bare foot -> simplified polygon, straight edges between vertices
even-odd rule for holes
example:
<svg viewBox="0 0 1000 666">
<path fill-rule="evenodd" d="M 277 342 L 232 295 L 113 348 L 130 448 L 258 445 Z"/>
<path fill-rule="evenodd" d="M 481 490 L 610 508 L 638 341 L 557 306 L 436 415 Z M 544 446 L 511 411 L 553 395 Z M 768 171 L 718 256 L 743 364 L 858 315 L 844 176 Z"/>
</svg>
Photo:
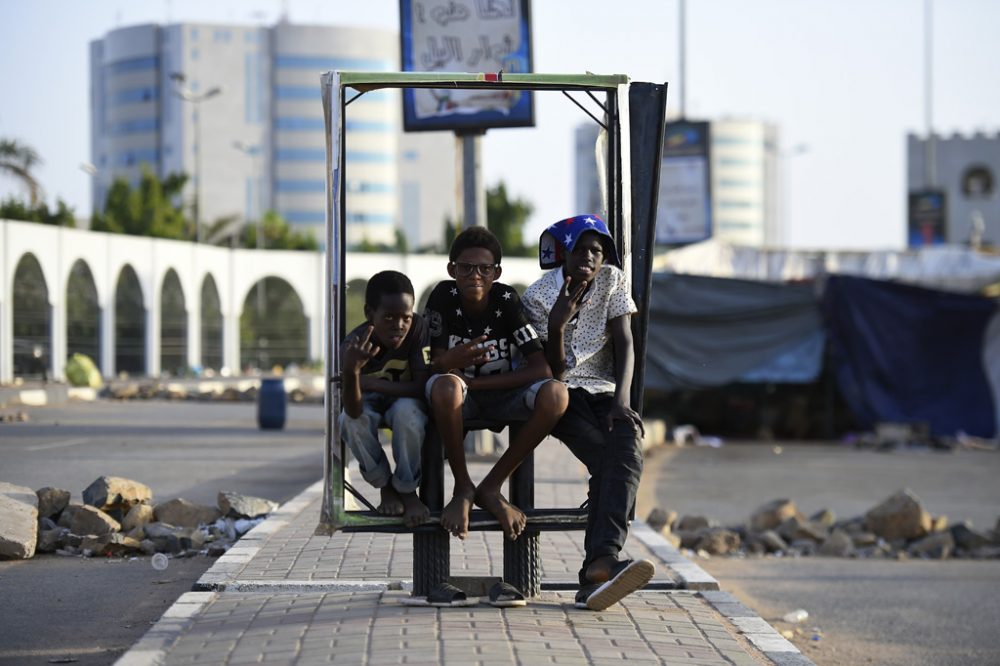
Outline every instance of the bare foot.
<svg viewBox="0 0 1000 666">
<path fill-rule="evenodd" d="M 612 568 L 617 562 L 616 558 L 609 555 L 596 558 L 587 568 L 585 574 L 586 578 L 593 583 L 603 583 L 609 580 Z"/>
<path fill-rule="evenodd" d="M 429 519 L 429 512 L 428 508 L 417 496 L 415 492 L 401 493 L 399 494 L 405 508 L 403 512 L 404 523 L 409 527 L 415 527 L 425 522 Z"/>
<path fill-rule="evenodd" d="M 377 509 L 379 514 L 395 516 L 403 515 L 404 511 L 404 503 L 400 496 L 392 486 L 391 482 L 380 489 L 381 501 Z"/>
<path fill-rule="evenodd" d="M 473 504 L 474 492 L 462 492 L 456 491 L 452 499 L 443 509 L 441 515 L 441 526 L 453 535 L 463 540 L 468 536 L 469 526 L 469 515 Z"/>
<path fill-rule="evenodd" d="M 498 521 L 506 537 L 512 541 L 516 540 L 524 530 L 526 523 L 526 515 L 516 507 L 508 502 L 499 491 L 494 491 L 481 488 L 476 488 L 475 501 L 477 505 L 491 513 Z"/>
</svg>

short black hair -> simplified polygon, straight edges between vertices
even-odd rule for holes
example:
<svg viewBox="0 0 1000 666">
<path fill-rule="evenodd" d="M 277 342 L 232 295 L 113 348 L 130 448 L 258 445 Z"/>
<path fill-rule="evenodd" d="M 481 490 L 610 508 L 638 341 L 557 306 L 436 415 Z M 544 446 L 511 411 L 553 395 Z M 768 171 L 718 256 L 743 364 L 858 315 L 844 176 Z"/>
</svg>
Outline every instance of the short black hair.
<svg viewBox="0 0 1000 666">
<path fill-rule="evenodd" d="M 407 294 L 414 298 L 414 290 L 410 279 L 402 273 L 392 270 L 385 270 L 372 276 L 367 283 L 365 294 L 365 305 L 375 310 L 380 305 L 382 295 Z"/>
<path fill-rule="evenodd" d="M 479 226 L 472 226 L 459 233 L 453 241 L 449 253 L 449 261 L 454 263 L 463 251 L 470 248 L 483 248 L 491 252 L 494 258 L 494 264 L 500 265 L 502 258 L 502 252 L 501 245 L 497 237 L 485 227 Z"/>
</svg>

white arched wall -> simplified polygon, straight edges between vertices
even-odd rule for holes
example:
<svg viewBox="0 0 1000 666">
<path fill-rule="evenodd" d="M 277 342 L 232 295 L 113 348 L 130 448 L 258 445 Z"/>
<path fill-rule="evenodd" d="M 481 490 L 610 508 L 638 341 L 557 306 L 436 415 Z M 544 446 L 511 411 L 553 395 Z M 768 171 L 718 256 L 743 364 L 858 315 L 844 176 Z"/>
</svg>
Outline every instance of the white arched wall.
<svg viewBox="0 0 1000 666">
<path fill-rule="evenodd" d="M 278 277 L 288 282 L 300 297 L 309 325 L 308 351 L 311 359 L 322 359 L 325 320 L 325 258 L 322 253 L 293 251 L 229 249 L 186 242 L 55 227 L 34 223 L 0 220 L 0 383 L 13 380 L 13 333 L 12 310 L 13 277 L 18 262 L 25 253 L 33 253 L 44 274 L 52 312 L 52 350 L 50 375 L 62 379 L 67 348 L 65 293 L 71 268 L 78 259 L 87 264 L 93 277 L 101 310 L 101 335 L 102 375 L 114 376 L 114 311 L 115 289 L 121 270 L 129 264 L 135 271 L 141 286 L 146 317 L 146 373 L 154 377 L 160 373 L 160 305 L 163 282 L 169 269 L 175 269 L 183 289 L 188 321 L 188 365 L 199 366 L 201 355 L 201 287 L 206 276 L 211 275 L 218 291 L 223 322 L 223 365 L 235 373 L 239 373 L 239 319 L 243 302 L 255 282 L 268 277 Z M 380 270 L 398 270 L 409 275 L 418 298 L 429 287 L 447 277 L 447 256 L 368 253 L 348 253 L 345 262 L 346 279 L 366 279 Z M 535 259 L 504 258 L 502 282 L 530 284 L 542 274 Z"/>
</svg>

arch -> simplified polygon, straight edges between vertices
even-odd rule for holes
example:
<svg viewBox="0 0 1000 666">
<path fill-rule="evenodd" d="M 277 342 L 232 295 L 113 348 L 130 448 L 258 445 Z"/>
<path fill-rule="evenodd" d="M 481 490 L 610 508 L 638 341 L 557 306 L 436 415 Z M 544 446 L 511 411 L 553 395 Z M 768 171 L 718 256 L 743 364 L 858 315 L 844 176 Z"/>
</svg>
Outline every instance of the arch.
<svg viewBox="0 0 1000 666">
<path fill-rule="evenodd" d="M 187 368 L 187 315 L 183 290 L 178 276 L 175 270 L 171 268 L 165 274 L 161 289 L 160 306 L 160 372 L 176 376 L 184 374 Z"/>
<path fill-rule="evenodd" d="M 365 321 L 364 306 L 365 292 L 368 280 L 359 278 L 348 281 L 346 286 L 345 307 L 345 333 L 360 325 Z"/>
<path fill-rule="evenodd" d="M 71 267 L 66 286 L 66 351 L 68 357 L 76 353 L 88 356 L 98 368 L 103 368 L 102 364 L 100 344 L 101 312 L 97 289 L 93 275 L 87 263 L 82 259 L 77 259 Z"/>
<path fill-rule="evenodd" d="M 219 293 L 214 279 L 211 274 L 206 274 L 202 284 L 200 304 L 201 314 L 201 357 L 200 361 L 202 368 L 218 371 L 223 365 L 223 320 Z"/>
<path fill-rule="evenodd" d="M 115 290 L 115 321 L 114 325 L 115 367 L 119 373 L 144 374 L 146 369 L 145 357 L 146 313 L 141 286 L 136 272 L 129 264 L 125 264 L 120 271 Z"/>
<path fill-rule="evenodd" d="M 308 361 L 309 323 L 305 314 L 302 300 L 292 285 L 284 279 L 273 277 L 266 277 L 254 284 L 245 298 L 240 319 L 240 363 L 242 368 L 253 367 L 268 370 L 275 365 L 286 366 L 291 363 L 302 364 Z"/>
<path fill-rule="evenodd" d="M 46 280 L 40 264 L 34 254 L 29 252 L 22 255 L 15 269 L 12 292 L 13 318 L 13 368 L 15 376 L 46 379 L 51 365 L 51 324 L 52 316 Z"/>
</svg>

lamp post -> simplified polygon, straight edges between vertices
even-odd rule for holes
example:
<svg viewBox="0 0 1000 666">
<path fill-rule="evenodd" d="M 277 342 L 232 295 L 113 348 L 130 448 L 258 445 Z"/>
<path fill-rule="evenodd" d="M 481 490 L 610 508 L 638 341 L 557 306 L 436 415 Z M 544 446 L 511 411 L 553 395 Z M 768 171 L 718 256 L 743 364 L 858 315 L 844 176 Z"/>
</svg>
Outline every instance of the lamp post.
<svg viewBox="0 0 1000 666">
<path fill-rule="evenodd" d="M 232 142 L 233 148 L 249 156 L 251 160 L 254 195 L 252 203 L 253 208 L 251 212 L 256 222 L 257 231 L 256 236 L 256 249 L 262 249 L 263 227 L 262 204 L 262 177 L 260 166 L 261 146 L 249 144 L 239 140 Z"/>
<path fill-rule="evenodd" d="M 170 75 L 175 84 L 174 94 L 183 101 L 191 103 L 194 107 L 195 155 L 194 173 L 195 191 L 193 210 L 195 229 L 196 243 L 201 243 L 200 204 L 201 178 L 201 157 L 202 151 L 201 138 L 200 107 L 201 103 L 219 95 L 224 91 L 221 86 L 213 87 L 203 93 L 196 93 L 185 85 L 186 77 L 182 72 L 175 72 Z"/>
<path fill-rule="evenodd" d="M 256 222 L 255 246 L 257 250 L 263 249 L 263 236 L 262 193 L 262 177 L 260 166 L 261 146 L 249 144 L 239 140 L 235 140 L 232 145 L 234 149 L 238 150 L 251 158 L 252 170 L 252 179 L 254 190 L 253 204 Z M 265 305 L 264 281 L 262 280 L 258 286 L 256 299 L 259 320 L 263 318 Z"/>
<path fill-rule="evenodd" d="M 811 148 L 806 144 L 800 143 L 788 148 L 784 148 L 775 141 L 770 141 L 765 144 L 766 149 L 774 157 L 774 168 L 777 194 L 775 198 L 776 212 L 770 216 L 771 220 L 767 233 L 766 244 L 775 246 L 779 241 L 784 242 L 788 224 L 789 196 L 787 165 L 789 159 L 808 153 Z"/>
</svg>

